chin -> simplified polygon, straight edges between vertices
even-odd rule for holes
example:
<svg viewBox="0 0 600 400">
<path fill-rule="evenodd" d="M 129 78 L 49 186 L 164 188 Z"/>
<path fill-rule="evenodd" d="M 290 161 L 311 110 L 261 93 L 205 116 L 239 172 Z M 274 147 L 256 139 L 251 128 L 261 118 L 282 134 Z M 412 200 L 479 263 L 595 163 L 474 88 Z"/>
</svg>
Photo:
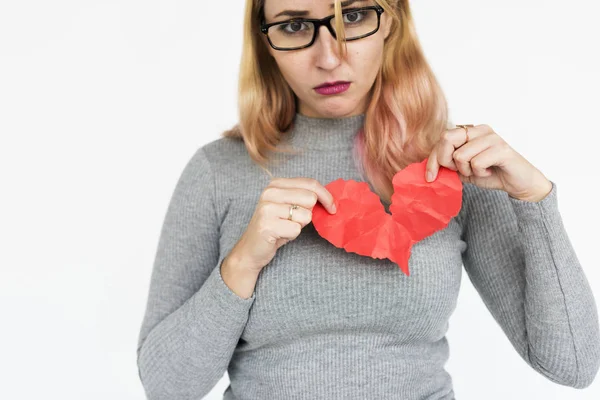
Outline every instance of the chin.
<svg viewBox="0 0 600 400">
<path fill-rule="evenodd" d="M 321 113 L 333 117 L 344 117 L 354 113 L 355 112 L 356 104 L 353 102 L 343 102 L 343 104 L 338 103 L 336 104 L 329 104 L 321 106 L 319 109 Z"/>
</svg>

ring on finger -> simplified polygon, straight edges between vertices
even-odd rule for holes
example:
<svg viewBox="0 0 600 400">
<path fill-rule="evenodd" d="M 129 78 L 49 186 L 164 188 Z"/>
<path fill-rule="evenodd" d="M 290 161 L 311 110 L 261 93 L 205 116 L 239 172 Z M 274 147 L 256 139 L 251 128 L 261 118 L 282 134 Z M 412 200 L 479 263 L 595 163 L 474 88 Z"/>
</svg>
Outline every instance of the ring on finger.
<svg viewBox="0 0 600 400">
<path fill-rule="evenodd" d="M 460 125 L 455 125 L 459 128 L 464 128 L 465 130 L 466 138 L 465 143 L 469 141 L 468 128 L 469 127 L 474 127 L 474 125 L 470 124 L 462 124 Z"/>
<path fill-rule="evenodd" d="M 299 208 L 299 206 L 295 204 L 292 204 L 289 209 L 289 215 L 287 219 L 290 220 L 292 220 L 293 214 L 293 210 Z"/>
</svg>

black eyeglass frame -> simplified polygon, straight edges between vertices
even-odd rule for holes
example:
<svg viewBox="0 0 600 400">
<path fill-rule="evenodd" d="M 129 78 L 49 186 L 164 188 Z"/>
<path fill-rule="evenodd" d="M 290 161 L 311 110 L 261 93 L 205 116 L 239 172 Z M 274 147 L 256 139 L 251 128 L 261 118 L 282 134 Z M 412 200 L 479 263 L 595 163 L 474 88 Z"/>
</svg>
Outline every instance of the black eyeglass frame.
<svg viewBox="0 0 600 400">
<path fill-rule="evenodd" d="M 309 47 L 314 43 L 318 35 L 321 26 L 326 26 L 332 36 L 337 39 L 335 32 L 331 24 L 331 20 L 336 16 L 334 14 L 321 19 L 315 19 L 295 18 L 284 21 L 280 21 L 272 23 L 266 24 L 263 22 L 260 27 L 261 32 L 267 36 L 267 40 L 273 49 L 281 51 L 288 51 L 301 49 Z M 291 23 L 293 22 L 309 22 L 313 23 L 315 27 L 312 40 L 307 45 L 291 48 L 283 48 L 275 46 L 271 41 L 268 34 L 268 29 L 272 26 Z M 342 15 L 367 10 L 375 10 L 377 13 L 377 25 L 376 29 L 369 33 L 350 39 L 346 39 L 346 41 L 354 41 L 374 34 L 380 29 L 380 17 L 384 10 L 381 6 L 375 5 L 376 6 L 371 6 L 359 8 L 354 8 L 343 10 Z"/>
</svg>

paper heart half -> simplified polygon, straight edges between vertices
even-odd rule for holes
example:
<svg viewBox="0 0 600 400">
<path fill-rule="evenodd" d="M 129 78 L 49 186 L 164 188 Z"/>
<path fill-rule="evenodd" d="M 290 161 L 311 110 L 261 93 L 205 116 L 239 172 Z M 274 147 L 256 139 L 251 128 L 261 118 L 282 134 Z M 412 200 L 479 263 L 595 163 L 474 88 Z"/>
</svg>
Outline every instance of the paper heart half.
<svg viewBox="0 0 600 400">
<path fill-rule="evenodd" d="M 389 208 L 391 215 L 386 212 L 379 196 L 370 190 L 368 183 L 338 179 L 324 186 L 333 194 L 337 212 L 331 215 L 319 202 L 313 208 L 312 223 L 319 234 L 335 246 L 357 254 L 381 259 L 386 258 L 397 264 L 404 273 L 409 276 L 408 262 L 413 244 L 447 226 L 451 219 L 460 211 L 462 204 L 462 184 L 457 172 L 441 166 L 434 182 L 425 181 L 426 159 L 419 163 L 413 163 L 396 173 L 392 181 L 394 189 Z"/>
</svg>

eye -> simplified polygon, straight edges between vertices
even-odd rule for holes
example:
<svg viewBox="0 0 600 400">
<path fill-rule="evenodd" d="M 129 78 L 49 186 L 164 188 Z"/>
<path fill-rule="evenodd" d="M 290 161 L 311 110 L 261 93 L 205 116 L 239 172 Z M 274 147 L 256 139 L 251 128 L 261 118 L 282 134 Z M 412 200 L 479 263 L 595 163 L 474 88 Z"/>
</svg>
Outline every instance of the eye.
<svg viewBox="0 0 600 400">
<path fill-rule="evenodd" d="M 302 29 L 302 27 L 309 28 L 307 24 L 301 20 L 297 20 L 299 21 L 292 21 L 288 23 L 284 24 L 280 24 L 278 27 L 279 30 L 284 33 L 289 35 L 293 35 L 300 32 L 301 32 L 307 29 Z M 290 29 L 286 28 L 291 28 L 291 31 Z"/>
<path fill-rule="evenodd" d="M 354 11 L 356 12 L 348 12 L 343 14 L 344 18 L 348 17 L 349 21 L 344 20 L 344 23 L 354 24 L 358 23 L 364 19 L 366 12 Z"/>
</svg>

